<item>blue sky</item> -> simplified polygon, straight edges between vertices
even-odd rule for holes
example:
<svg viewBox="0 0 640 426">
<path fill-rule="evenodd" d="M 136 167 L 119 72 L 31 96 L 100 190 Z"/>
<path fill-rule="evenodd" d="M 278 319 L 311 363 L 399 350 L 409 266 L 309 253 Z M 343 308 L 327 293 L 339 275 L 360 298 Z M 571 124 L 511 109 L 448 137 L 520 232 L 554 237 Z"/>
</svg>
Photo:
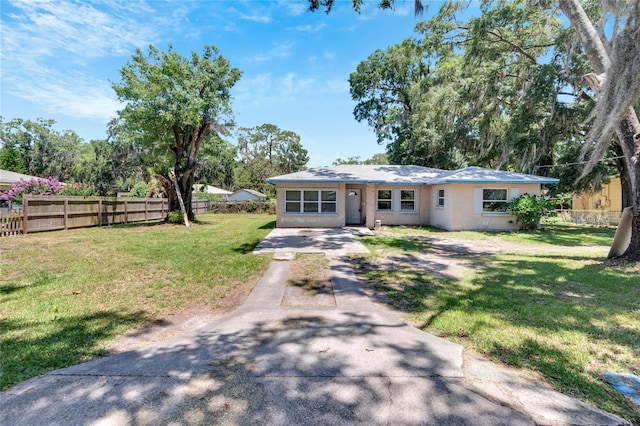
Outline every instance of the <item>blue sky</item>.
<svg viewBox="0 0 640 426">
<path fill-rule="evenodd" d="M 187 55 L 192 51 L 201 53 L 203 45 L 212 44 L 236 67 L 243 71 L 242 78 L 233 90 L 233 108 L 237 124 L 247 128 L 268 122 L 297 133 L 310 156 L 309 167 L 329 165 L 338 157 L 360 156 L 364 159 L 384 150 L 366 124 L 356 122 L 351 113 L 355 104 L 350 98 L 348 78 L 360 62 L 377 49 L 383 49 L 412 35 L 417 21 L 413 14 L 413 1 L 398 1 L 395 11 L 381 11 L 376 6 L 377 2 L 366 2 L 360 16 L 350 8 L 351 1 L 337 1 L 331 14 L 307 12 L 306 0 L 270 1 L 74 1 L 62 0 L 28 1 L 1 0 L 1 96 L 0 113 L 5 119 L 20 118 L 34 120 L 39 117 L 56 119 L 56 130 L 74 130 L 86 141 L 105 138 L 107 123 L 120 107 L 110 84 L 119 80 L 119 71 L 126 63 L 136 47 L 146 48 L 150 43 L 163 50 L 171 43 L 180 54 Z M 433 13 L 439 5 L 433 1 L 427 14 Z"/>
</svg>

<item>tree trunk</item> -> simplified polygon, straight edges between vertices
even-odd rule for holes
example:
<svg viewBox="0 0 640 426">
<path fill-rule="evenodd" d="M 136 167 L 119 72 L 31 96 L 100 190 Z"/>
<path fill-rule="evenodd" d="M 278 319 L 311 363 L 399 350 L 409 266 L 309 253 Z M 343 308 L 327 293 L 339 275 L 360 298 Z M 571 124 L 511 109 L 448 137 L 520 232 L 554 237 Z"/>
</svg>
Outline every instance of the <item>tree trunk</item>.
<svg viewBox="0 0 640 426">
<path fill-rule="evenodd" d="M 623 257 L 632 260 L 640 260 L 640 161 L 638 161 L 638 154 L 639 148 L 636 144 L 635 135 L 640 133 L 640 122 L 634 110 L 630 106 L 617 126 L 615 131 L 626 167 L 626 176 L 621 175 L 621 181 L 629 182 L 630 188 L 626 194 L 632 197 L 629 204 L 633 206 L 632 237 L 630 244 Z M 598 75 L 590 75 L 585 77 L 596 93 L 600 91 L 602 77 L 607 72 L 611 62 L 608 54 L 592 23 L 585 12 L 579 0 L 559 0 L 559 6 L 568 18 L 581 41 L 587 56 L 594 70 Z M 606 148 L 600 147 L 593 156 L 598 157 L 600 153 L 606 152 Z M 606 78 L 614 78 L 617 76 L 609 76 Z M 615 119 L 620 117 L 611 117 Z"/>
</svg>

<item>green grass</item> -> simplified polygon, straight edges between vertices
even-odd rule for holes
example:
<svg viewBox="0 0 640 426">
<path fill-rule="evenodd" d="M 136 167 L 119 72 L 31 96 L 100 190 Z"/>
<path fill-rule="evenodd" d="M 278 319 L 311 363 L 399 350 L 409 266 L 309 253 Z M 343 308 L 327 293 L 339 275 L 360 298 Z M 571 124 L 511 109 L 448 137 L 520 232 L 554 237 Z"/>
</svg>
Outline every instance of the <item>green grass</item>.
<svg viewBox="0 0 640 426">
<path fill-rule="evenodd" d="M 613 240 L 615 229 L 603 227 L 593 227 L 588 225 L 568 223 L 556 221 L 546 221 L 539 230 L 531 231 L 509 232 L 461 231 L 451 232 L 431 227 L 415 227 L 403 226 L 385 227 L 386 231 L 399 235 L 432 236 L 446 236 L 447 238 L 489 241 L 497 239 L 505 241 L 539 244 L 547 244 L 561 246 L 609 246 Z"/>
<path fill-rule="evenodd" d="M 41 233 L 0 239 L 0 388 L 5 388 L 28 378 L 106 354 L 105 345 L 126 331 L 159 318 L 172 309 L 204 303 L 215 305 L 238 285 L 262 273 L 271 257 L 248 254 L 274 226 L 273 216 L 240 214 L 218 215 L 198 215 L 199 222 L 189 227 L 165 224 L 140 224 L 80 229 L 62 232 Z"/>
<path fill-rule="evenodd" d="M 371 284 L 386 294 L 392 305 L 406 312 L 407 320 L 424 330 L 446 337 L 495 360 L 541 373 L 559 390 L 640 425 L 640 411 L 613 390 L 602 378 L 604 372 L 629 372 L 640 376 L 640 296 L 637 265 L 613 267 L 590 255 L 571 254 L 570 248 L 567 256 L 553 255 L 505 254 L 482 258 L 480 268 L 469 272 L 460 280 L 443 277 L 419 267 L 406 267 L 393 270 L 370 270 L 365 273 Z M 532 244 L 567 243 L 575 238 L 595 242 L 608 241 L 611 233 L 583 227 L 554 225 L 552 236 L 546 232 L 510 234 L 494 234 L 489 237 Z M 401 246 L 404 253 L 412 251 L 387 233 L 382 236 L 365 237 L 361 240 L 379 256 L 392 255 L 389 251 Z M 411 235 L 435 232 L 431 230 L 403 228 L 390 230 L 401 240 Z M 470 238 L 481 239 L 487 237 L 479 232 Z M 453 233 L 454 238 L 461 238 L 460 233 Z M 447 234 L 438 233 L 439 237 L 446 238 Z M 587 235 L 592 229 L 595 235 Z"/>
</svg>

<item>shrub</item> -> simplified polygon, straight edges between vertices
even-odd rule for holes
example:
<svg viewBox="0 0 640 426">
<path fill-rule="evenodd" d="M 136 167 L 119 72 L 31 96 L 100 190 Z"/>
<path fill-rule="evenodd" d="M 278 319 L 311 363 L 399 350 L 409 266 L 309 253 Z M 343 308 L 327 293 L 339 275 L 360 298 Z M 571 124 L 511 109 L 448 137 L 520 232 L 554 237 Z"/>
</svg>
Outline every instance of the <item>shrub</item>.
<svg viewBox="0 0 640 426">
<path fill-rule="evenodd" d="M 46 178 L 48 179 L 35 178 L 28 180 L 20 180 L 13 183 L 10 189 L 0 194 L 0 199 L 3 200 L 16 203 L 22 203 L 23 195 L 55 195 L 62 191 L 63 188 L 61 183 L 56 179 L 52 177 Z"/>
<path fill-rule="evenodd" d="M 184 223 L 182 211 L 176 210 L 174 211 L 170 211 L 168 214 L 167 218 L 169 223 L 181 224 Z"/>
<path fill-rule="evenodd" d="M 254 200 L 248 200 L 245 205 L 245 209 L 247 213 L 253 213 L 257 211 L 258 209 L 258 203 Z"/>
<path fill-rule="evenodd" d="M 508 203 L 506 207 L 517 219 L 517 223 L 521 224 L 521 229 L 526 230 L 536 230 L 542 217 L 550 216 L 555 214 L 553 203 L 548 199 L 541 196 L 527 194 L 513 199 Z"/>
<path fill-rule="evenodd" d="M 148 189 L 148 185 L 144 182 L 139 182 L 134 185 L 130 191 L 129 195 L 130 197 L 139 198 L 145 198 L 147 197 Z"/>
<path fill-rule="evenodd" d="M 97 188 L 93 184 L 75 183 L 66 184 L 62 190 L 61 194 L 65 195 L 74 196 L 95 196 L 99 195 Z"/>
</svg>

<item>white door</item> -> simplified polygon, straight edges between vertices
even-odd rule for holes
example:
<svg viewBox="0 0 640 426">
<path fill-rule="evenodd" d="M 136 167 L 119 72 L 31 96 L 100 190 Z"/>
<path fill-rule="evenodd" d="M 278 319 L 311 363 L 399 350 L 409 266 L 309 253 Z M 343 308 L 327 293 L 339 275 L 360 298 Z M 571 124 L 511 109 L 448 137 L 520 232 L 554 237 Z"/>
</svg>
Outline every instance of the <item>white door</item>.
<svg viewBox="0 0 640 426">
<path fill-rule="evenodd" d="M 360 207 L 361 202 L 360 189 L 347 189 L 346 194 L 346 224 L 361 224 L 361 211 L 360 213 L 361 205 Z"/>
</svg>

